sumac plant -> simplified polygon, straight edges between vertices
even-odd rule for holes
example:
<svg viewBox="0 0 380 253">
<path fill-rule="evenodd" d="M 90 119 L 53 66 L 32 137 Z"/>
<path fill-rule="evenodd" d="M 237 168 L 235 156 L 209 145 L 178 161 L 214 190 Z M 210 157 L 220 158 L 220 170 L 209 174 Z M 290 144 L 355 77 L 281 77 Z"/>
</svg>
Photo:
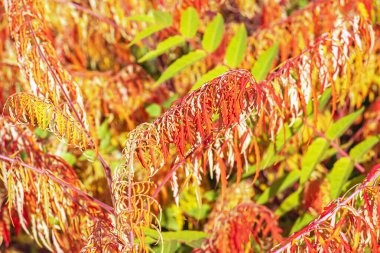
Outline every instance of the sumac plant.
<svg viewBox="0 0 380 253">
<path fill-rule="evenodd" d="M 380 2 L 376 0 L 243 0 L 185 1 L 51 0 L 2 0 L 0 4 L 0 107 L 0 239 L 2 252 L 220 252 L 380 252 L 380 127 Z"/>
</svg>

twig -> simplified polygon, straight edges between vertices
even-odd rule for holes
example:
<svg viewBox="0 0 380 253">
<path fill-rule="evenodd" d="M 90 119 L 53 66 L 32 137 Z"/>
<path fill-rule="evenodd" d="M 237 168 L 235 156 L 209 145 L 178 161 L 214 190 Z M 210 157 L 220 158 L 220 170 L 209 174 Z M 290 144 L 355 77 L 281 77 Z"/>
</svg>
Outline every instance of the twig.
<svg viewBox="0 0 380 253">
<path fill-rule="evenodd" d="M 369 174 L 364 182 L 360 186 L 356 188 L 354 192 L 350 195 L 343 201 L 336 204 L 333 210 L 325 213 L 324 215 L 313 221 L 307 226 L 298 232 L 296 232 L 295 236 L 290 237 L 287 241 L 284 241 L 282 246 L 279 248 L 275 250 L 271 250 L 270 252 L 278 253 L 283 252 L 287 249 L 292 242 L 297 240 L 303 236 L 305 234 L 315 229 L 319 225 L 323 222 L 330 218 L 331 216 L 335 214 L 336 210 L 343 206 L 347 205 L 354 197 L 360 193 L 360 191 L 367 187 L 372 180 L 380 176 L 380 164 L 376 164 L 372 169 L 371 172 L 375 172 Z"/>
<path fill-rule="evenodd" d="M 125 33 L 127 33 L 127 31 L 119 25 L 113 20 L 108 17 L 105 16 L 97 13 L 93 11 L 92 10 L 82 6 L 77 3 L 63 0 L 55 0 L 55 2 L 60 3 L 67 4 L 81 11 L 98 19 L 104 22 L 109 24 L 113 27 Z"/>
<path fill-rule="evenodd" d="M 36 166 L 29 165 L 17 159 L 11 158 L 0 154 L 0 159 L 4 160 L 5 161 L 13 163 L 17 163 L 21 165 L 26 168 L 33 170 L 33 171 L 42 175 L 46 175 L 52 180 L 60 185 L 70 189 L 79 195 L 86 198 L 95 203 L 104 209 L 112 214 L 114 213 L 114 209 L 110 206 L 91 196 L 86 193 L 54 175 L 48 171 L 41 169 L 34 167 Z"/>
<path fill-rule="evenodd" d="M 365 168 L 363 167 L 349 156 L 350 155 L 346 152 L 338 145 L 332 140 L 331 140 L 323 133 L 317 130 L 316 127 L 313 126 L 308 123 L 305 124 L 314 130 L 313 131 L 321 137 L 325 139 L 329 142 L 331 146 L 335 148 L 341 156 L 349 158 L 354 164 L 355 168 L 362 173 L 365 173 Z"/>
</svg>

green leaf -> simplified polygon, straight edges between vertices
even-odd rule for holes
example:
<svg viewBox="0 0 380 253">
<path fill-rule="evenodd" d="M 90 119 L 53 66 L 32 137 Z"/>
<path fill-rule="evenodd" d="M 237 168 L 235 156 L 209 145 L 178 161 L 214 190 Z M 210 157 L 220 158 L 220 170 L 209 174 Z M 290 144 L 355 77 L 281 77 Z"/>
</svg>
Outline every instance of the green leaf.
<svg viewBox="0 0 380 253">
<path fill-rule="evenodd" d="M 241 62 L 243 59 L 245 51 L 247 47 L 247 32 L 245 27 L 244 24 L 241 24 L 235 36 L 233 37 L 228 45 L 226 52 L 225 58 L 226 64 L 232 68 L 236 68 Z"/>
<path fill-rule="evenodd" d="M 79 159 L 80 161 L 84 161 L 87 160 L 91 162 L 93 162 L 95 159 L 95 154 L 94 150 L 85 150 L 82 154 L 82 155 Z"/>
<path fill-rule="evenodd" d="M 355 112 L 343 117 L 337 121 L 330 127 L 329 128 L 326 133 L 326 137 L 332 140 L 341 136 L 354 122 L 363 112 L 364 111 L 364 107 Z"/>
<path fill-rule="evenodd" d="M 178 94 L 175 94 L 168 99 L 162 103 L 162 106 L 167 109 L 168 108 L 170 108 L 173 102 L 177 100 L 179 96 Z"/>
<path fill-rule="evenodd" d="M 191 7 L 189 7 L 182 13 L 180 23 L 180 30 L 181 34 L 187 38 L 193 38 L 195 35 L 197 31 L 199 23 L 199 17 L 197 12 L 195 8 Z"/>
<path fill-rule="evenodd" d="M 183 243 L 187 243 L 196 240 L 198 240 L 207 238 L 207 233 L 206 233 L 202 231 L 198 231 L 184 230 L 185 231 L 169 232 L 162 232 L 162 235 L 164 239 L 164 241 L 169 241 L 173 240 L 178 241 Z"/>
<path fill-rule="evenodd" d="M 329 88 L 325 90 L 319 99 L 319 104 L 318 108 L 319 110 L 323 110 L 323 109 L 326 105 L 330 99 L 332 94 L 332 92 L 331 88 Z"/>
<path fill-rule="evenodd" d="M 331 88 L 327 88 L 323 93 L 318 100 L 319 103 L 318 108 L 319 111 L 322 111 L 331 97 Z M 314 101 L 312 100 L 310 100 L 307 105 L 307 115 L 311 117 L 314 110 Z"/>
<path fill-rule="evenodd" d="M 362 174 L 358 176 L 353 178 L 346 183 L 344 185 L 342 188 L 342 192 L 346 192 L 351 189 L 355 186 L 358 186 L 356 185 L 363 182 L 363 181 L 366 177 L 366 175 Z"/>
<path fill-rule="evenodd" d="M 293 234 L 293 233 L 298 231 L 305 227 L 310 222 L 315 218 L 314 216 L 306 212 L 299 216 L 298 218 L 295 222 L 289 234 L 289 235 Z"/>
<path fill-rule="evenodd" d="M 37 127 L 37 128 L 34 129 L 34 132 L 36 136 L 42 139 L 46 138 L 49 134 L 50 133 L 46 130 L 42 130 L 42 129 Z"/>
<path fill-rule="evenodd" d="M 264 190 L 264 191 L 257 200 L 256 202 L 259 204 L 265 204 L 271 197 L 275 196 L 291 186 L 299 179 L 300 175 L 300 171 L 299 170 L 295 170 L 291 172 L 280 178 L 272 183 L 270 187 Z"/>
<path fill-rule="evenodd" d="M 155 21 L 154 17 L 153 17 L 150 15 L 131 15 L 133 16 L 128 16 L 126 19 L 126 20 L 131 21 L 145 22 L 149 22 L 150 23 Z"/>
<path fill-rule="evenodd" d="M 277 155 L 282 148 L 289 139 L 299 130 L 302 125 L 302 120 L 298 119 L 297 119 L 291 128 L 286 124 L 282 127 L 276 137 L 275 143 L 270 143 L 270 144 L 260 163 L 260 169 L 263 170 L 271 166 L 275 163 L 284 160 L 284 156 L 279 156 Z M 245 178 L 254 174 L 256 170 L 256 166 L 255 164 L 253 165 L 248 167 L 248 171 L 244 173 L 242 177 Z"/>
<path fill-rule="evenodd" d="M 179 247 L 180 246 L 178 242 L 176 241 L 164 241 L 163 248 L 163 253 L 173 253 L 177 252 L 177 250 Z M 161 252 L 160 250 L 156 252 Z"/>
<path fill-rule="evenodd" d="M 334 165 L 332 169 L 327 176 L 327 178 L 331 186 L 330 196 L 334 199 L 338 197 L 339 197 L 340 194 L 342 190 L 343 185 L 345 184 L 349 177 L 354 167 L 354 163 L 352 161 L 349 157 L 343 157 L 338 160 L 338 161 L 334 163 Z"/>
<path fill-rule="evenodd" d="M 352 148 L 349 154 L 351 158 L 347 157 L 340 158 L 334 165 L 332 169 L 327 176 L 331 186 L 335 186 L 331 188 L 330 196 L 334 199 L 340 196 L 344 186 L 348 180 L 354 168 L 354 161 L 350 160 L 352 159 L 357 161 L 363 156 L 375 145 L 380 141 L 379 137 L 375 136 L 371 136 L 366 139 Z"/>
<path fill-rule="evenodd" d="M 156 49 L 152 51 L 149 51 L 149 52 L 137 61 L 140 63 L 155 58 L 160 55 L 166 52 L 170 49 L 179 45 L 185 42 L 184 38 L 178 35 L 170 37 L 163 41 L 158 44 Z"/>
<path fill-rule="evenodd" d="M 300 188 L 295 192 L 294 192 L 287 197 L 281 204 L 277 209 L 275 212 L 275 214 L 281 216 L 286 213 L 300 205 Z"/>
<path fill-rule="evenodd" d="M 311 174 L 314 169 L 321 161 L 323 157 L 329 146 L 329 145 L 328 141 L 322 138 L 316 138 L 308 148 L 307 152 L 306 153 L 303 157 L 301 163 L 301 171 L 300 184 L 303 185 L 309 178 Z"/>
<path fill-rule="evenodd" d="M 317 165 L 323 160 L 328 149 L 329 145 L 328 141 L 322 138 L 317 138 L 309 147 L 301 162 L 302 167 L 300 183 L 302 185 L 308 180 L 312 172 Z M 342 118 L 337 121 L 330 127 L 328 129 L 326 133 L 326 137 L 332 140 L 341 136 L 353 123 L 359 115 L 363 112 L 363 108 L 359 110 Z"/>
<path fill-rule="evenodd" d="M 145 38 L 155 33 L 168 27 L 170 25 L 166 25 L 158 24 L 159 25 L 154 25 L 150 26 L 138 33 L 135 37 L 128 45 L 128 47 L 129 47 L 135 44 Z"/>
<path fill-rule="evenodd" d="M 165 70 L 157 81 L 156 80 L 155 86 L 171 78 L 176 74 L 182 70 L 190 66 L 196 62 L 201 60 L 205 58 L 207 55 L 206 51 L 200 50 L 196 50 L 185 55 L 178 59 L 174 62 Z"/>
<path fill-rule="evenodd" d="M 209 235 L 206 233 L 201 231 L 197 231 L 186 230 L 182 231 L 170 232 L 163 232 L 161 233 L 164 243 L 164 247 L 166 243 L 184 243 L 191 247 L 195 248 L 199 247 L 207 237 Z M 145 231 L 146 236 L 152 238 L 156 241 L 160 239 L 158 232 L 152 229 L 151 229 L 146 228 Z"/>
<path fill-rule="evenodd" d="M 205 240 L 203 237 L 202 239 L 194 240 L 189 242 L 185 242 L 186 245 L 194 249 L 198 249 L 202 247 L 202 245 Z"/>
<path fill-rule="evenodd" d="M 162 228 L 170 230 L 177 231 L 182 230 L 184 225 L 184 216 L 181 208 L 175 204 L 172 204 L 164 209 L 163 212 L 161 224 Z"/>
<path fill-rule="evenodd" d="M 261 81 L 265 79 L 271 69 L 272 66 L 276 56 L 278 55 L 279 47 L 279 43 L 276 43 L 261 54 L 259 56 L 257 60 L 251 70 L 252 75 L 253 75 L 256 80 L 257 81 Z"/>
<path fill-rule="evenodd" d="M 298 0 L 298 7 L 301 9 L 305 7 L 309 4 L 309 1 L 307 0 Z"/>
<path fill-rule="evenodd" d="M 224 30 L 224 20 L 221 14 L 218 13 L 208 26 L 206 28 L 202 41 L 202 46 L 206 51 L 211 52 L 215 51 L 217 49 L 221 42 L 223 36 Z"/>
<path fill-rule="evenodd" d="M 155 24 L 149 26 L 137 34 L 133 40 L 128 44 L 129 47 L 135 44 L 145 38 L 151 35 L 172 25 L 172 18 L 170 14 L 166 12 L 161 12 L 155 11 L 154 14 Z"/>
<path fill-rule="evenodd" d="M 77 159 L 76 156 L 73 155 L 73 154 L 66 152 L 68 153 L 64 153 L 60 156 L 71 166 L 73 166 L 75 163 Z"/>
<path fill-rule="evenodd" d="M 108 127 L 108 122 L 106 119 L 99 127 L 97 131 L 98 136 L 100 140 L 104 138 L 107 138 L 105 137 L 109 134 Z"/>
<path fill-rule="evenodd" d="M 157 104 L 154 103 L 149 105 L 145 108 L 146 112 L 151 116 L 149 117 L 156 118 L 160 116 L 162 111 L 161 106 L 160 106 Z"/>
<path fill-rule="evenodd" d="M 370 149 L 380 141 L 380 135 L 376 136 L 371 136 L 367 137 L 364 141 L 361 142 L 351 149 L 349 153 L 350 157 L 356 161 L 357 161 L 363 157 Z"/>
<path fill-rule="evenodd" d="M 172 17 L 170 13 L 168 12 L 157 11 L 153 11 L 153 15 L 156 23 L 164 25 L 172 25 Z"/>
<path fill-rule="evenodd" d="M 275 146 L 276 150 L 281 150 L 287 141 L 301 128 L 302 124 L 302 120 L 300 119 L 296 119 L 293 123 L 292 127 L 289 127 L 289 126 L 286 122 L 283 126 L 278 133 L 275 140 Z"/>
<path fill-rule="evenodd" d="M 202 75 L 193 86 L 190 91 L 193 91 L 199 88 L 204 84 L 208 82 L 222 74 L 228 71 L 228 68 L 225 66 L 218 65 L 213 69 Z"/>
</svg>

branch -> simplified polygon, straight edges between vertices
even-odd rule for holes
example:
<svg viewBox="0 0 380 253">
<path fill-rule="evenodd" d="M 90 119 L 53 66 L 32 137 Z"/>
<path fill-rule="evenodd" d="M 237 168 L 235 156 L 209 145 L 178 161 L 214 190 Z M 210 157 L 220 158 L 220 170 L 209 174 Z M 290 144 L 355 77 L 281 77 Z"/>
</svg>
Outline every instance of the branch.
<svg viewBox="0 0 380 253">
<path fill-rule="evenodd" d="M 17 159 L 8 157 L 0 154 L 0 159 L 12 163 L 17 163 L 23 166 L 24 167 L 28 168 L 39 174 L 43 175 L 47 175 L 51 180 L 64 187 L 64 188 L 68 188 L 79 195 L 95 203 L 101 207 L 105 210 L 112 214 L 114 213 L 114 209 L 110 206 L 87 194 L 77 188 L 57 177 L 45 170 L 40 169 L 33 166 L 20 161 Z"/>
<path fill-rule="evenodd" d="M 81 11 L 98 19 L 104 22 L 109 24 L 113 27 L 125 33 L 127 33 L 127 31 L 110 18 L 100 14 L 96 13 L 90 9 L 82 6 L 79 4 L 74 2 L 62 0 L 55 0 L 55 2 L 60 3 L 67 4 Z"/>
<path fill-rule="evenodd" d="M 348 153 L 344 151 L 341 147 L 332 140 L 331 140 L 323 133 L 317 130 L 316 127 L 308 123 L 305 124 L 314 130 L 313 131 L 321 137 L 328 141 L 331 145 L 331 146 L 335 148 L 341 156 L 349 158 L 354 164 L 355 167 L 359 172 L 364 173 L 365 173 L 365 168 L 358 163 L 350 157 Z"/>
<path fill-rule="evenodd" d="M 36 44 L 38 52 L 43 60 L 46 64 L 49 70 L 49 71 L 56 82 L 59 86 L 70 108 L 73 112 L 74 113 L 76 118 L 85 132 L 89 139 L 91 139 L 91 136 L 87 130 L 78 112 L 75 108 L 72 101 L 71 100 L 59 79 L 49 63 L 42 50 L 39 43 L 38 43 L 35 32 L 31 24 L 28 16 L 24 15 L 26 22 L 31 33 L 33 39 Z M 102 156 L 99 152 L 97 152 L 97 156 L 102 165 L 104 169 L 108 185 L 111 193 L 112 185 L 112 176 L 111 169 Z M 23 0 L 23 5 L 26 11 L 26 9 L 25 2 Z M 114 199 L 112 195 L 111 194 L 112 203 L 114 203 Z"/>
<path fill-rule="evenodd" d="M 340 197 L 336 202 L 330 203 L 320 217 L 309 223 L 309 225 L 288 238 L 288 239 L 281 243 L 270 251 L 274 253 L 287 252 L 298 252 L 302 251 L 302 246 L 310 249 L 311 245 L 307 244 L 302 244 L 301 240 L 308 240 L 312 236 L 308 234 L 318 230 L 318 236 L 323 236 L 323 229 L 327 229 L 329 234 L 325 235 L 328 241 L 335 240 L 341 250 L 345 248 L 345 252 L 363 252 L 357 248 L 364 245 L 369 247 L 371 247 L 370 242 L 373 243 L 372 247 L 378 247 L 378 243 L 376 238 L 366 238 L 366 241 L 362 238 L 358 238 L 359 242 L 352 247 L 357 247 L 355 250 L 346 248 L 347 239 L 351 239 L 351 242 L 354 242 L 355 238 L 344 238 L 341 242 L 339 239 L 340 233 L 336 229 L 343 227 L 342 221 L 351 222 L 347 227 L 349 229 L 354 229 L 354 231 L 346 231 L 347 235 L 355 236 L 359 232 L 358 236 L 371 236 L 367 233 L 370 232 L 379 235 L 371 226 L 372 225 L 377 226 L 378 214 L 376 214 L 376 205 L 378 205 L 379 187 L 378 182 L 375 181 L 380 175 L 380 163 L 374 166 L 364 182 L 357 187 L 353 193 L 348 196 L 345 200 L 341 201 Z M 372 185 L 375 189 L 373 190 L 369 189 L 367 195 L 362 197 L 366 200 L 365 201 L 361 201 L 363 206 L 360 210 L 356 210 L 349 202 L 352 201 L 361 193 L 365 194 L 365 190 Z M 338 221 L 337 213 L 345 207 L 348 212 L 342 214 Z M 366 207 L 375 209 L 373 214 L 376 217 L 371 217 L 371 213 L 367 212 Z M 358 231 L 363 224 L 368 227 L 365 233 Z M 355 220 L 363 218 L 364 223 L 354 224 Z M 327 246 L 329 242 L 323 241 L 323 245 Z M 318 238 L 315 238 L 316 244 L 321 245 L 321 244 L 317 242 Z M 330 248 L 323 248 L 327 253 Z M 372 199 L 368 195 L 373 194 Z M 350 218 L 350 212 L 354 214 Z M 335 251 L 339 251 L 339 248 L 335 248 Z M 322 227 L 325 223 L 326 228 Z M 317 232 L 315 232 L 315 236 L 317 237 Z M 377 204 L 372 202 L 376 202 L 377 198 Z M 334 233 L 335 237 L 331 234 Z"/>
</svg>

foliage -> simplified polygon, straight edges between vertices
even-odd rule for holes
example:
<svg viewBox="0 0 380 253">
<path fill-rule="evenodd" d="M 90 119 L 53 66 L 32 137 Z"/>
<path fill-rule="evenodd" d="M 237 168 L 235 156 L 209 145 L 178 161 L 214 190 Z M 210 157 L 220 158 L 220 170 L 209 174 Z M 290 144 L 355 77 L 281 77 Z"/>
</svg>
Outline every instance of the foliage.
<svg viewBox="0 0 380 253">
<path fill-rule="evenodd" d="M 275 0 L 165 1 L 70 1 L 4 0 L 0 5 L 0 104 L 3 110 L 0 119 L 0 234 L 1 250 L 44 248 L 52 252 L 330 252 L 377 252 L 379 248 L 379 170 L 380 50 L 379 1 L 355 0 L 279 1 Z"/>
</svg>

